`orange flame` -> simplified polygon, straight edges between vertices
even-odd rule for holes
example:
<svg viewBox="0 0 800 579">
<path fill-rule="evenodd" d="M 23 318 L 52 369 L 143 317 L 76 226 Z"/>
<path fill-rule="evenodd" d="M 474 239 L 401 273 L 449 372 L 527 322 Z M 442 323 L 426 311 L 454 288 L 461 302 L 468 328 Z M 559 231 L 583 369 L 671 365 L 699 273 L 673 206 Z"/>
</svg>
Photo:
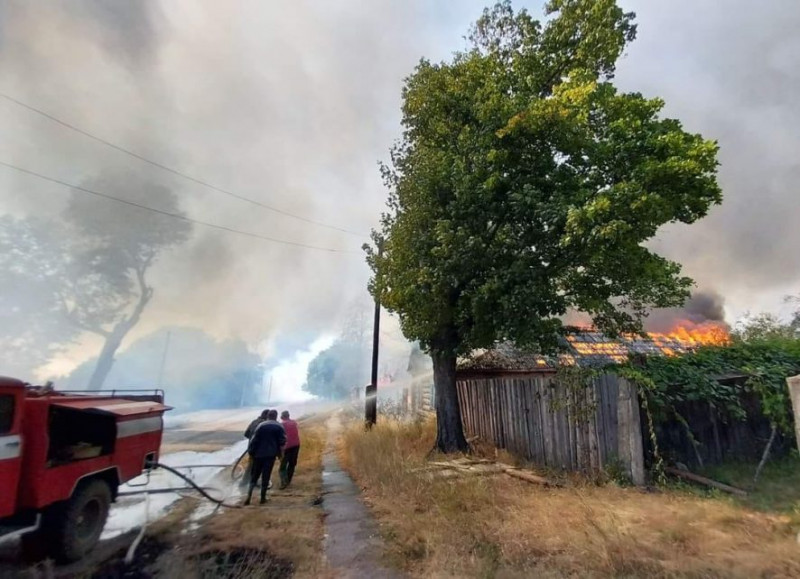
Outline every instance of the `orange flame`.
<svg viewBox="0 0 800 579">
<path fill-rule="evenodd" d="M 721 346 L 728 345 L 731 341 L 727 325 L 722 322 L 707 321 L 700 323 L 695 323 L 689 320 L 678 320 L 668 332 L 647 334 L 655 347 L 663 354 L 667 356 L 676 356 L 701 346 L 712 345 Z M 593 356 L 600 355 L 619 363 L 624 363 L 631 352 L 630 345 L 642 339 L 640 335 L 623 335 L 621 340 L 607 339 L 603 341 L 592 340 L 585 341 L 576 335 L 569 335 L 565 338 L 578 356 Z M 572 356 L 561 356 L 560 363 L 563 365 L 574 365 L 575 361 Z M 590 328 L 581 328 L 585 331 L 596 331 Z"/>
<path fill-rule="evenodd" d="M 658 342 L 660 338 L 668 338 L 679 342 L 687 346 L 695 347 L 706 345 L 714 345 L 721 346 L 728 345 L 731 341 L 727 325 L 722 322 L 711 321 L 707 321 L 700 323 L 695 323 L 688 320 L 679 320 L 670 331 L 663 333 L 651 333 L 647 334 L 655 341 Z"/>
</svg>

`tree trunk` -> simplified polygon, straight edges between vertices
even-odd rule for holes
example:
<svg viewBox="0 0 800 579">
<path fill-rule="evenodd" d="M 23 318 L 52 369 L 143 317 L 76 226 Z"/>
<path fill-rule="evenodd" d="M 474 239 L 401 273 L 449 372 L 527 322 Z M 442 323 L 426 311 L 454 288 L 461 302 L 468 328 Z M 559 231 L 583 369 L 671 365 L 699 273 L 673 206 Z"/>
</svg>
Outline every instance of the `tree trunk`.
<svg viewBox="0 0 800 579">
<path fill-rule="evenodd" d="M 88 390 L 100 390 L 112 368 L 115 360 L 115 354 L 128 330 L 120 326 L 125 326 L 124 322 L 118 324 L 106 338 L 102 349 L 87 387 Z"/>
<path fill-rule="evenodd" d="M 89 385 L 85 388 L 88 390 L 100 390 L 103 386 L 114 363 L 114 355 L 122 342 L 122 339 L 117 339 L 116 333 L 116 327 L 115 330 L 108 335 L 95 365 L 90 379 L 89 377 Z"/>
<path fill-rule="evenodd" d="M 456 356 L 433 349 L 431 353 L 433 362 L 435 393 L 435 405 L 437 420 L 437 437 L 435 446 L 436 450 L 446 453 L 465 452 L 469 449 L 463 430 L 456 381 Z"/>
<path fill-rule="evenodd" d="M 143 271 L 139 276 L 141 291 L 139 299 L 133 311 L 128 318 L 122 320 L 116 324 L 110 333 L 105 334 L 106 339 L 87 388 L 89 390 L 100 390 L 110 372 L 115 360 L 114 356 L 128 332 L 137 324 L 144 309 L 154 294 L 152 288 L 146 287 Z"/>
</svg>

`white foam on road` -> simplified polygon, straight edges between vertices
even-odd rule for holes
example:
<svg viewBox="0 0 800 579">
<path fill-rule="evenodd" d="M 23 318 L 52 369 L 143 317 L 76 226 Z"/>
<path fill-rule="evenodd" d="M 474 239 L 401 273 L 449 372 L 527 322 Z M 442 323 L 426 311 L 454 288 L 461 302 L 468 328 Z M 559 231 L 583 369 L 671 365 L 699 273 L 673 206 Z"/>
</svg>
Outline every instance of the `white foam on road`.
<svg viewBox="0 0 800 579">
<path fill-rule="evenodd" d="M 216 485 L 211 484 L 223 469 L 232 465 L 246 450 L 248 441 L 243 438 L 240 442 L 214 452 L 182 451 L 160 456 L 160 462 L 171 467 L 186 467 L 190 465 L 214 465 L 178 469 L 201 487 L 214 486 L 209 494 L 222 500 L 238 496 L 238 485 L 228 477 L 216 480 Z M 140 527 L 147 522 L 152 522 L 165 515 L 171 506 L 184 495 L 199 496 L 196 491 L 177 491 L 163 494 L 151 494 L 147 509 L 144 492 L 140 495 L 120 497 L 112 508 L 101 539 L 108 539 Z M 237 425 L 243 432 L 248 422 L 260 414 L 261 408 L 239 408 L 235 409 L 207 410 L 178 415 L 173 418 L 165 418 L 166 429 L 176 431 L 185 430 L 223 430 Z M 173 474 L 162 469 L 156 469 L 150 474 L 149 481 L 146 476 L 138 477 L 119 487 L 120 492 L 181 488 L 186 487 L 187 483 Z M 302 413 L 319 411 L 331 406 L 327 401 L 313 401 L 288 404 L 281 409 L 289 409 L 294 417 L 300 417 Z M 191 524 L 196 525 L 199 520 L 214 512 L 215 504 L 203 499 L 204 503 L 190 518 Z"/>
<path fill-rule="evenodd" d="M 143 495 L 120 497 L 111 511 L 102 536 L 103 539 L 111 538 L 143 525 L 147 521 L 151 522 L 163 516 L 171 505 L 181 498 L 181 493 L 151 494 L 148 509 Z M 242 441 L 218 451 L 209 452 L 184 451 L 163 456 L 160 462 L 177 469 L 201 487 L 208 486 L 211 482 L 227 465 L 232 465 L 247 449 L 247 440 Z M 156 469 L 148 476 L 138 477 L 121 486 L 119 492 L 125 492 L 187 487 L 187 483 L 172 473 L 162 469 Z M 213 496 L 223 499 L 232 492 L 230 488 L 218 488 L 209 492 Z M 190 465 L 201 465 L 190 468 L 182 468 Z"/>
</svg>

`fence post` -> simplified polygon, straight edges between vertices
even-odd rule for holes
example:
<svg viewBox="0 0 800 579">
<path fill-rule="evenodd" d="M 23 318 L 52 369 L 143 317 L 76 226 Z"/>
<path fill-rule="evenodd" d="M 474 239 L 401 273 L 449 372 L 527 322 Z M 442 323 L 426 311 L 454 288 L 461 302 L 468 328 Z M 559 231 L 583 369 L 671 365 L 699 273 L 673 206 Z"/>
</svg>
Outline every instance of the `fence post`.
<svg viewBox="0 0 800 579">
<path fill-rule="evenodd" d="M 625 467 L 633 483 L 638 486 L 643 486 L 645 482 L 644 457 L 640 415 L 638 398 L 635 386 L 620 376 L 619 380 L 618 409 L 618 450 L 619 458 Z"/>
<path fill-rule="evenodd" d="M 791 401 L 793 409 L 795 426 L 796 438 L 798 449 L 800 449 L 800 375 L 787 378 L 787 384 L 789 389 Z"/>
</svg>

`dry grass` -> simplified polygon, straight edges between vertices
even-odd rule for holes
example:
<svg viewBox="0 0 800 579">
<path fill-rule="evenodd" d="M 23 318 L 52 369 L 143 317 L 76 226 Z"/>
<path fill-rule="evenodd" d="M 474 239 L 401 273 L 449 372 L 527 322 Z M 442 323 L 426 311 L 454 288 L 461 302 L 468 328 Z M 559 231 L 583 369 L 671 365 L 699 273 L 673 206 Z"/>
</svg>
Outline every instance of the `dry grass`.
<svg viewBox="0 0 800 579">
<path fill-rule="evenodd" d="M 200 531 L 204 551 L 231 551 L 244 548 L 268 550 L 274 557 L 292 562 L 297 577 L 319 577 L 324 571 L 322 548 L 324 529 L 323 513 L 321 508 L 312 504 L 321 494 L 321 461 L 325 443 L 325 428 L 323 418 L 314 418 L 300 422 L 302 442 L 297 469 L 291 486 L 286 491 L 272 490 L 269 505 L 227 511 L 211 518 L 203 525 Z M 277 464 L 273 474 L 273 482 L 277 485 Z"/>
<path fill-rule="evenodd" d="M 416 469 L 423 466 L 436 434 L 432 423 L 401 424 L 384 421 L 367 434 L 357 425 L 345 432 L 339 452 L 345 466 L 362 486 L 385 531 L 391 561 L 416 576 L 458 577 L 609 577 L 800 577 L 800 549 L 788 516 L 758 512 L 732 502 L 699 497 L 685 492 L 649 492 L 612 485 L 600 486 L 573 480 L 564 488 L 545 488 L 503 476 L 437 480 Z"/>
</svg>

